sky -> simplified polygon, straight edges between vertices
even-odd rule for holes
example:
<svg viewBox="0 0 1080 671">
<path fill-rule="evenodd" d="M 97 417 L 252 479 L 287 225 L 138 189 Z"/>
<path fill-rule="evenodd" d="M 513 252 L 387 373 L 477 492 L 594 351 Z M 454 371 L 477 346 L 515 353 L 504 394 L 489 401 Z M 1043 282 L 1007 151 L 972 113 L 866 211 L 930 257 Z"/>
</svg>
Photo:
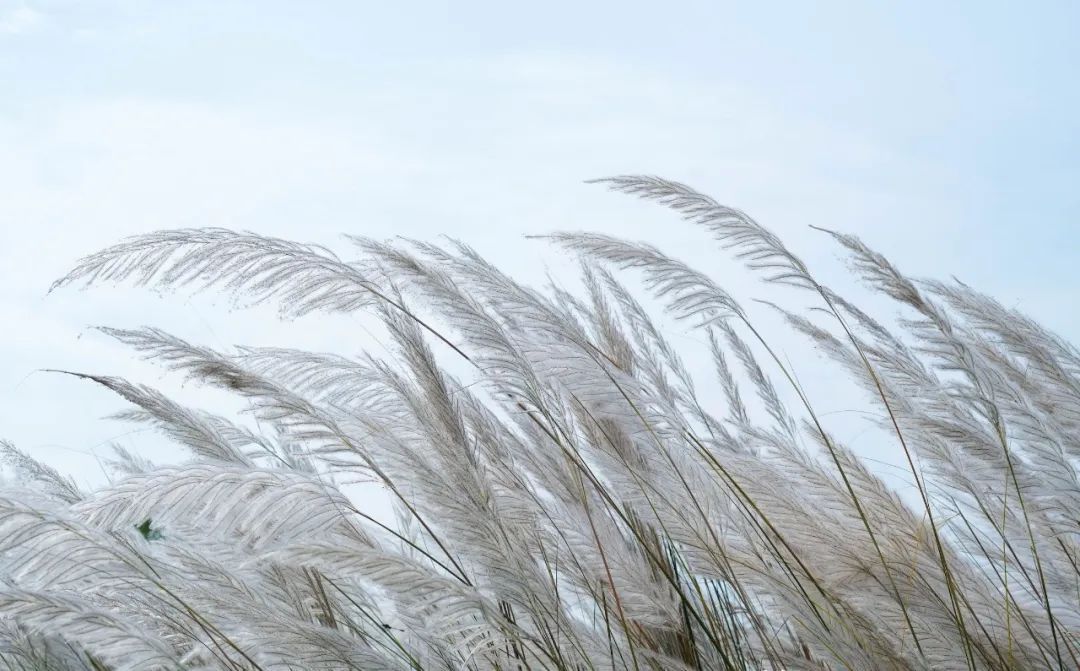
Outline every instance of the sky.
<svg viewBox="0 0 1080 671">
<path fill-rule="evenodd" d="M 171 390 L 168 380 L 89 327 L 154 325 L 210 346 L 285 344 L 350 353 L 377 346 L 360 317 L 329 317 L 281 323 L 270 309 L 234 310 L 213 295 L 160 295 L 123 286 L 46 292 L 79 258 L 132 234 L 174 227 L 223 226 L 349 249 L 341 234 L 460 238 L 529 282 L 567 264 L 560 253 L 524 236 L 556 230 L 591 230 L 645 240 L 717 276 L 734 294 L 751 299 L 762 289 L 703 234 L 663 210 L 583 183 L 587 179 L 621 173 L 651 173 L 682 181 L 756 217 L 841 290 L 850 285 L 835 247 L 810 224 L 857 234 L 912 275 L 959 278 L 1023 310 L 1074 341 L 1080 339 L 1077 263 L 1080 259 L 1080 52 L 1078 3 L 634 2 L 442 3 L 0 0 L 0 436 L 88 484 L 102 481 L 101 459 L 111 441 L 167 458 L 169 447 L 104 416 L 124 408 L 108 391 L 41 369 L 58 368 L 127 376 Z M 179 397 L 226 405 L 229 401 L 187 388 L 174 390 Z"/>
</svg>

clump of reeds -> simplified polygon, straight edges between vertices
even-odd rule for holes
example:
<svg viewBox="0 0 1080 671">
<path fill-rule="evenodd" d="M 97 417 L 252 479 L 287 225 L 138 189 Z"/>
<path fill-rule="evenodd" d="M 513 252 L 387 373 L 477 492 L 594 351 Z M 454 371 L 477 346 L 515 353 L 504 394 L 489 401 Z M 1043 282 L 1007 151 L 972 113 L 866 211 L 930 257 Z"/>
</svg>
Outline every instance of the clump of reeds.
<svg viewBox="0 0 1080 671">
<path fill-rule="evenodd" d="M 903 305 L 902 327 L 887 327 L 815 279 L 804 263 L 758 222 L 682 185 L 649 176 L 602 180 L 613 189 L 663 203 L 713 235 L 724 249 L 815 304 L 809 313 L 783 313 L 788 322 L 864 388 L 917 494 L 903 500 L 852 450 L 835 440 L 793 370 L 739 302 L 711 278 L 652 247 L 597 235 L 560 232 L 549 239 L 584 258 L 582 295 L 521 285 L 465 246 L 353 239 L 363 258 L 349 263 L 323 248 L 223 230 L 176 230 L 137 237 L 83 259 L 58 285 L 126 280 L 166 287 L 213 287 L 280 304 L 285 314 L 362 310 L 379 316 L 397 348 L 393 359 L 258 348 L 221 352 L 151 329 L 103 331 L 185 378 L 240 394 L 263 429 L 178 404 L 152 388 L 113 377 L 85 375 L 133 404 L 125 418 L 153 425 L 190 451 L 190 462 L 159 468 L 121 449 L 113 465 L 124 477 L 92 493 L 5 443 L 6 460 L 23 475 L 24 487 L 0 489 L 0 665 L 22 669 L 695 669 L 1074 669 L 1080 667 L 1080 352 L 1038 324 L 963 285 L 911 280 L 854 237 L 832 233 L 868 285 Z M 711 365 L 689 367 L 622 278 L 633 270 L 672 317 L 697 326 L 711 346 Z M 395 525 L 373 517 L 334 484 L 359 477 L 378 483 L 400 513 Z M 694 389 L 705 376 L 718 375 L 724 403 L 705 404 Z M 474 384 L 447 372 L 448 356 L 466 362 Z"/>
</svg>

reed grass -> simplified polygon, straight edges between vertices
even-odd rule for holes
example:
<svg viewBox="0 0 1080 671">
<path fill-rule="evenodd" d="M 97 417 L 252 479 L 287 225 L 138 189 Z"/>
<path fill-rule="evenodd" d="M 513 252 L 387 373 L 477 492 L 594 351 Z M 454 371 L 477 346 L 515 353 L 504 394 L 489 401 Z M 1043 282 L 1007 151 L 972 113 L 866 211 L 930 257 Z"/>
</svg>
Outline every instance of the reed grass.
<svg viewBox="0 0 1080 671">
<path fill-rule="evenodd" d="M 905 465 L 916 495 L 904 499 L 857 453 L 835 438 L 792 364 L 745 305 L 710 277 L 651 246 L 590 233 L 555 233 L 546 239 L 582 258 L 580 292 L 524 286 L 464 245 L 352 238 L 360 258 L 346 261 L 327 248 L 217 229 L 167 231 L 136 237 L 82 259 L 54 288 L 108 282 L 221 291 L 279 305 L 284 315 L 363 311 L 379 318 L 394 345 L 392 355 L 353 357 L 280 348 L 214 350 L 151 328 L 101 330 L 182 379 L 230 391 L 247 401 L 257 425 L 181 405 L 149 386 L 103 375 L 70 373 L 119 394 L 131 407 L 121 417 L 155 427 L 188 451 L 184 463 L 159 466 L 118 447 L 113 484 L 90 492 L 6 442 L 2 454 L 21 481 L 0 485 L 0 666 L 13 669 L 551 669 L 579 671 L 669 669 L 1072 669 L 1080 666 L 1080 351 L 1027 317 L 962 284 L 909 278 L 855 237 L 826 231 L 851 257 L 853 274 L 905 311 L 899 326 L 888 326 L 819 280 L 775 235 L 748 216 L 678 183 L 641 175 L 598 180 L 610 189 L 659 203 L 713 236 L 723 251 L 813 306 L 796 312 L 770 304 L 808 346 L 829 356 L 832 372 L 863 387 L 881 434 Z M 652 305 L 704 335 L 712 361 L 686 364 Z M 394 505 L 396 522 L 379 519 L 341 490 L 357 477 L 376 483 Z M 711 377 L 723 402 L 706 402 L 696 390 Z"/>
</svg>

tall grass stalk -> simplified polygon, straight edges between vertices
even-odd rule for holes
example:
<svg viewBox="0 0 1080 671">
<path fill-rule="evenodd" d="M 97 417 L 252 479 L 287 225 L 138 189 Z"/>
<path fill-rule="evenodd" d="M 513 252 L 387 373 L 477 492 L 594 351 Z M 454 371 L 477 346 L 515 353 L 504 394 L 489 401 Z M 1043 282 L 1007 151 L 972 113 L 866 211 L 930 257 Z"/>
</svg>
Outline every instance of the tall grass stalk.
<svg viewBox="0 0 1080 671">
<path fill-rule="evenodd" d="M 15 669 L 458 669 L 599 671 L 609 669 L 1063 669 L 1080 667 L 1080 353 L 1060 337 L 965 285 L 910 279 L 855 237 L 824 230 L 851 254 L 854 273 L 906 312 L 898 327 L 889 327 L 816 278 L 804 262 L 755 220 L 680 184 L 653 177 L 629 176 L 599 180 L 609 188 L 667 205 L 768 281 L 819 303 L 803 313 L 768 304 L 877 406 L 880 435 L 903 459 L 918 497 L 909 504 L 827 428 L 828 420 L 752 313 L 712 278 L 651 246 L 590 233 L 555 233 L 548 239 L 582 258 L 581 293 L 522 285 L 461 243 L 383 242 L 352 236 L 360 258 L 345 261 L 327 248 L 217 229 L 167 231 L 137 237 L 87 257 L 54 286 L 126 281 L 165 288 L 214 289 L 280 305 L 284 315 L 361 311 L 379 318 L 394 345 L 392 355 L 349 357 L 281 348 L 214 350 L 151 328 L 101 330 L 183 379 L 226 390 L 247 400 L 256 425 L 181 405 L 152 387 L 98 374 L 73 373 L 116 393 L 132 406 L 121 417 L 157 428 L 189 453 L 181 464 L 157 465 L 117 447 L 112 484 L 92 492 L 5 442 L 2 455 L 21 482 L 0 487 L 0 667 Z M 713 362 L 689 366 L 665 336 L 665 327 L 622 278 L 636 275 L 651 303 L 705 335 Z M 380 519 L 340 488 L 357 477 L 377 484 L 394 506 L 396 522 Z M 720 402 L 697 392 L 712 374 Z M 452 375 L 454 357 L 467 364 L 469 380 Z"/>
</svg>

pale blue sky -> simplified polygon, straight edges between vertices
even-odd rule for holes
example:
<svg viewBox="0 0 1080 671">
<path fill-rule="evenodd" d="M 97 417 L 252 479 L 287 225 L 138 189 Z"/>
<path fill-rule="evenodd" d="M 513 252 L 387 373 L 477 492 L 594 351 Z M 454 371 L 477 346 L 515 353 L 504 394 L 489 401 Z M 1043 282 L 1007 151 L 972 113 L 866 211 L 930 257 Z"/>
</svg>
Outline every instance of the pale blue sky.
<svg viewBox="0 0 1080 671">
<path fill-rule="evenodd" d="M 858 233 L 913 274 L 955 275 L 1024 309 L 1075 339 L 1080 337 L 1076 265 L 1080 258 L 1080 76 L 1080 6 L 1076 3 L 725 3 L 428 3 L 155 1 L 45 2 L 0 0 L 0 315 L 0 434 L 55 463 L 93 470 L 85 454 L 125 429 L 97 418 L 122 405 L 101 390 L 32 371 L 47 366 L 145 376 L 125 352 L 93 334 L 80 336 L 90 324 L 163 326 L 209 344 L 290 342 L 349 351 L 362 345 L 349 319 L 278 325 L 266 314 L 236 316 L 205 298 L 156 299 L 143 292 L 107 289 L 43 296 L 48 284 L 82 255 L 129 234 L 174 226 L 220 225 L 333 244 L 337 233 L 460 237 L 535 279 L 554 255 L 521 235 L 559 229 L 593 229 L 646 239 L 715 272 L 727 283 L 748 281 L 699 235 L 663 212 L 580 184 L 586 178 L 625 172 L 657 173 L 687 182 L 759 217 L 826 273 L 839 269 L 834 251 L 807 223 Z M 756 284 L 735 291 L 755 296 Z"/>
</svg>

